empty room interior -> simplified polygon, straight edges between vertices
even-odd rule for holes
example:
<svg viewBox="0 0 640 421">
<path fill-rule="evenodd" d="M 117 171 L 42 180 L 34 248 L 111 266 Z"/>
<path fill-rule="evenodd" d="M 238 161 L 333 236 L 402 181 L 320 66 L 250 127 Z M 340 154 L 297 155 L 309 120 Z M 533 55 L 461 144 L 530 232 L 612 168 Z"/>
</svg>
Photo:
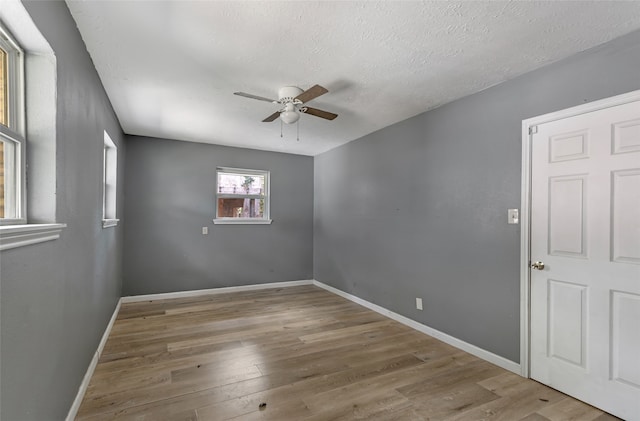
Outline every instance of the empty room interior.
<svg viewBox="0 0 640 421">
<path fill-rule="evenodd" d="M 0 0 L 0 419 L 8 421 L 91 420 L 415 420 L 640 421 L 640 2 L 634 1 L 58 1 Z"/>
</svg>

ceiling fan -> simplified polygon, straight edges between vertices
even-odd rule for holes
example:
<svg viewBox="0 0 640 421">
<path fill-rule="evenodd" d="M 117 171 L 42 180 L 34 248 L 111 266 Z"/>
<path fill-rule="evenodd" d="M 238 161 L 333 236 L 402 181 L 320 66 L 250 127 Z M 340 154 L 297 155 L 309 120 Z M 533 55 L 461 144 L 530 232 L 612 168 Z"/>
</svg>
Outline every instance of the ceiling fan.
<svg viewBox="0 0 640 421">
<path fill-rule="evenodd" d="M 235 95 L 278 104 L 283 107 L 263 120 L 263 122 L 271 122 L 275 120 L 279 117 L 285 124 L 292 124 L 298 121 L 300 117 L 300 112 L 329 120 L 335 119 L 337 114 L 306 106 L 304 104 L 328 92 L 329 91 L 325 88 L 317 84 L 305 91 L 297 87 L 289 86 L 280 88 L 278 92 L 278 100 L 274 100 L 267 98 L 242 92 L 234 92 Z"/>
</svg>

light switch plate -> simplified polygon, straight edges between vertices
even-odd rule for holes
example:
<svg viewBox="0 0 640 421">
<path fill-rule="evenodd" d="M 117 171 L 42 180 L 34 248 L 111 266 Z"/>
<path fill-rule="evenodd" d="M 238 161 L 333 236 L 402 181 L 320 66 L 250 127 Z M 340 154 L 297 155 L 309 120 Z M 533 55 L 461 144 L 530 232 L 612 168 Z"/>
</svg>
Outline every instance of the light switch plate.
<svg viewBox="0 0 640 421">
<path fill-rule="evenodd" d="M 519 224 L 519 209 L 508 209 L 508 224 Z"/>
<path fill-rule="evenodd" d="M 204 235 L 208 235 L 208 227 L 204 226 L 206 227 L 202 227 L 202 234 Z"/>
</svg>

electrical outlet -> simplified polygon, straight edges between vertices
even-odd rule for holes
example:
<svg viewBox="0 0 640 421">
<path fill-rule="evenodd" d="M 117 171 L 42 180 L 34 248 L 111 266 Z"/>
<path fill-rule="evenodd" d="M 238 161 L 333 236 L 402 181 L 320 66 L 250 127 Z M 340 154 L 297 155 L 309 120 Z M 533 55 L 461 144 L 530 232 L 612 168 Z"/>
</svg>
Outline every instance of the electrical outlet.
<svg viewBox="0 0 640 421">
<path fill-rule="evenodd" d="M 202 227 L 202 234 L 204 235 L 208 235 L 208 227 L 204 226 L 206 227 Z"/>
<path fill-rule="evenodd" d="M 421 310 L 423 310 L 423 303 L 422 298 L 416 298 L 416 309 Z"/>
</svg>

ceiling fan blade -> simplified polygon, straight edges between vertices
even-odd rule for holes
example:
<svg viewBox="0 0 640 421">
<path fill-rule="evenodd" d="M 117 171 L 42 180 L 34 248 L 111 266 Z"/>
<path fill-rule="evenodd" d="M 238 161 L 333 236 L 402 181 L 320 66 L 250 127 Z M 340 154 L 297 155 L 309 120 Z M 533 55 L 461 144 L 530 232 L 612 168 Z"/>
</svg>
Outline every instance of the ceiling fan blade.
<svg viewBox="0 0 640 421">
<path fill-rule="evenodd" d="M 277 102 L 275 101 L 274 100 L 259 96 L 242 92 L 234 92 L 234 95 L 236 95 L 253 99 L 269 102 L 274 103 L 272 102 Z"/>
<path fill-rule="evenodd" d="M 272 122 L 277 119 L 280 115 L 280 111 L 277 111 L 263 120 L 261 121 L 264 122 Z"/>
<path fill-rule="evenodd" d="M 308 114 L 329 120 L 331 120 L 335 119 L 338 115 L 333 113 L 318 109 L 310 107 L 303 107 L 304 113 Z"/>
<path fill-rule="evenodd" d="M 295 98 L 303 103 L 307 102 L 328 92 L 329 91 L 325 88 L 317 84 L 300 94 Z"/>
</svg>

